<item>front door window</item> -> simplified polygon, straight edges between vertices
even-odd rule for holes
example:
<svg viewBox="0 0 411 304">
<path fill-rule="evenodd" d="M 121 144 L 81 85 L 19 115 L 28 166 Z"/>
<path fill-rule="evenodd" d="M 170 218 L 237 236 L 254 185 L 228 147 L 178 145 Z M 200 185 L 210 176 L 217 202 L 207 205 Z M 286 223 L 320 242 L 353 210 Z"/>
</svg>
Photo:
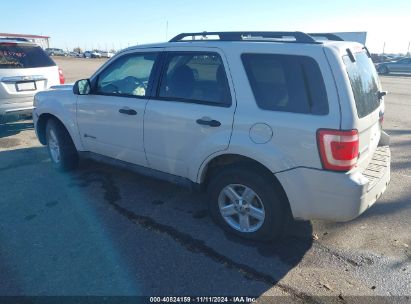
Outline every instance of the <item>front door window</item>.
<svg viewBox="0 0 411 304">
<path fill-rule="evenodd" d="M 151 53 L 147 54 L 136 54 L 124 56 L 115 61 L 98 76 L 95 94 L 121 96 L 131 96 L 144 97 L 148 94 L 147 90 L 150 77 L 155 61 L 159 53 Z"/>
</svg>

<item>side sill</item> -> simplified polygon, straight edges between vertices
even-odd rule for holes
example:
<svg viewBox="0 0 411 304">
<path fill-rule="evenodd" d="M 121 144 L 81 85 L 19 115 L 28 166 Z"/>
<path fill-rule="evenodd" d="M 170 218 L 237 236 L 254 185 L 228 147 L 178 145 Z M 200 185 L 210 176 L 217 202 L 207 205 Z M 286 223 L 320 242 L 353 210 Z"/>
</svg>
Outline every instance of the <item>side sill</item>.
<svg viewBox="0 0 411 304">
<path fill-rule="evenodd" d="M 127 162 L 105 156 L 91 152 L 85 152 L 79 151 L 79 156 L 84 159 L 90 159 L 99 162 L 107 164 L 124 169 L 149 177 L 169 182 L 188 189 L 189 190 L 195 192 L 199 192 L 202 188 L 200 184 L 193 182 L 189 179 L 167 173 Z"/>
</svg>

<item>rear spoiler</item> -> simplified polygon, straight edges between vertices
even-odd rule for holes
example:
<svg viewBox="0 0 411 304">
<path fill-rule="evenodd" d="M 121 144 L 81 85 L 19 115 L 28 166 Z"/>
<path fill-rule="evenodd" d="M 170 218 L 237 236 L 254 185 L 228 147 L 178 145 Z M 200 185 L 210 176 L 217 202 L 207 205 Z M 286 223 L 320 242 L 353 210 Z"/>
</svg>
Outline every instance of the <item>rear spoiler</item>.
<svg viewBox="0 0 411 304">
<path fill-rule="evenodd" d="M 367 32 L 337 32 L 333 33 L 309 33 L 309 35 L 318 40 L 324 40 L 343 41 L 351 41 L 360 43 L 364 45 L 366 44 L 366 42 Z"/>
<path fill-rule="evenodd" d="M 309 35 L 315 38 L 326 38 L 326 40 L 341 41 L 345 41 L 342 38 L 332 33 L 309 33 Z M 323 39 L 318 39 L 321 40 Z"/>
</svg>

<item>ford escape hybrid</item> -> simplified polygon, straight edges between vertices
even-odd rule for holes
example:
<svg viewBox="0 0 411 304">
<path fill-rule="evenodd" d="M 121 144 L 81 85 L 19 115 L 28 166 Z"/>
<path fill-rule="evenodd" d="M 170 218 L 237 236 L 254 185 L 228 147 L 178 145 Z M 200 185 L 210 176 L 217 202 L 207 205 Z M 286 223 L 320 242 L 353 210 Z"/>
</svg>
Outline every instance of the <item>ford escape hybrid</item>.
<svg viewBox="0 0 411 304">
<path fill-rule="evenodd" d="M 10 38 L 4 39 L 0 38 L 0 123 L 3 116 L 9 114 L 31 114 L 33 107 L 33 98 L 35 93 L 46 89 L 51 86 L 64 83 L 64 78 L 62 72 L 43 50 L 38 46 L 25 40 L 14 40 Z"/>
<path fill-rule="evenodd" d="M 390 180 L 390 153 L 387 136 L 382 129 L 384 110 L 384 93 L 367 49 L 359 43 L 332 40 L 320 41 L 302 32 L 219 32 L 180 34 L 167 43 L 132 47 L 120 52 L 105 64 L 89 79 L 79 80 L 74 86 L 38 93 L 35 97 L 34 121 L 38 138 L 48 149 L 52 162 L 59 170 L 75 169 L 80 155 L 118 164 L 145 174 L 189 185 L 207 192 L 211 215 L 223 228 L 246 238 L 269 240 L 278 236 L 288 215 L 298 219 L 324 219 L 336 221 L 348 221 L 358 216 L 373 204 L 385 190 Z"/>
</svg>

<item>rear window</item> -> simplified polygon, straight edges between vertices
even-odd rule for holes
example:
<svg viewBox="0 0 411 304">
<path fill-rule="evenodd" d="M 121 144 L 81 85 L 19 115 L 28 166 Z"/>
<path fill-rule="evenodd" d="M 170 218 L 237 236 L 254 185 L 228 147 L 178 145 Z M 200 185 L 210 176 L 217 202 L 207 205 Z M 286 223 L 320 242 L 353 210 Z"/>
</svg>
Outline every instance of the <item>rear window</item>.
<svg viewBox="0 0 411 304">
<path fill-rule="evenodd" d="M 325 86 L 319 66 L 313 58 L 302 56 L 287 55 L 267 54 L 243 54 L 242 59 L 257 105 L 262 109 L 276 111 L 322 115 L 328 114 L 329 109 L 328 104 Z"/>
<path fill-rule="evenodd" d="M 348 55 L 342 57 L 345 64 L 350 81 L 356 105 L 358 116 L 360 118 L 364 117 L 376 110 L 379 107 L 380 103 L 378 96 L 380 86 L 378 76 L 375 68 L 371 60 L 365 52 L 354 53 L 355 62 L 352 62 Z"/>
<path fill-rule="evenodd" d="M 55 66 L 55 64 L 50 58 L 40 47 L 31 45 L 5 44 L 0 44 L 0 69 L 10 69 L 33 68 L 46 67 Z"/>
</svg>

